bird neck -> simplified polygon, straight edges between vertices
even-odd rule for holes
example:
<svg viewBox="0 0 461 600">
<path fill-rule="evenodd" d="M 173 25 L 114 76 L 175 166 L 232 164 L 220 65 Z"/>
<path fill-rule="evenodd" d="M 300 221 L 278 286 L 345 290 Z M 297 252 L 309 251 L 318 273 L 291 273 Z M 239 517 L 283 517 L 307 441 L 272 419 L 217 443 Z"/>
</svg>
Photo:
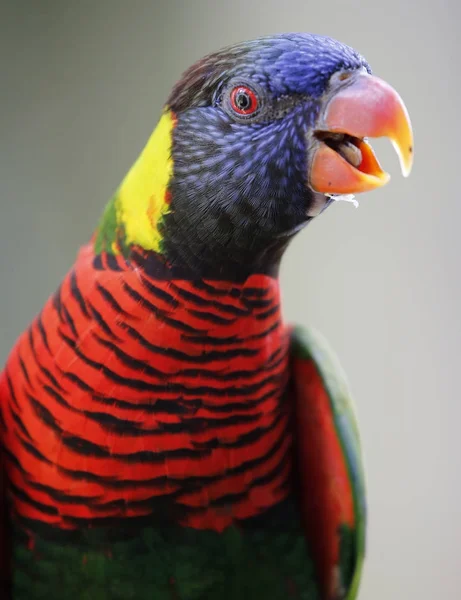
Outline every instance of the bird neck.
<svg viewBox="0 0 461 600">
<path fill-rule="evenodd" d="M 168 187 L 173 174 L 172 145 L 172 134 L 175 124 L 174 114 L 166 109 L 143 150 L 125 177 L 106 207 L 95 234 L 95 253 L 107 252 L 116 255 L 128 256 L 131 246 L 138 246 L 147 251 L 161 253 L 162 235 L 160 226 L 163 216 L 170 208 L 170 195 Z"/>
<path fill-rule="evenodd" d="M 246 214 L 244 209 L 234 206 L 217 209 L 204 204 L 204 198 L 187 198 L 189 191 L 175 181 L 173 154 L 173 132 L 177 122 L 173 112 L 166 109 L 142 152 L 107 205 L 95 234 L 94 249 L 96 254 L 105 253 L 128 258 L 134 253 L 138 256 L 140 249 L 151 264 L 165 265 L 189 279 L 201 277 L 243 282 L 253 274 L 266 274 L 277 277 L 281 257 L 293 234 L 283 235 L 264 227 L 254 215 Z"/>
</svg>

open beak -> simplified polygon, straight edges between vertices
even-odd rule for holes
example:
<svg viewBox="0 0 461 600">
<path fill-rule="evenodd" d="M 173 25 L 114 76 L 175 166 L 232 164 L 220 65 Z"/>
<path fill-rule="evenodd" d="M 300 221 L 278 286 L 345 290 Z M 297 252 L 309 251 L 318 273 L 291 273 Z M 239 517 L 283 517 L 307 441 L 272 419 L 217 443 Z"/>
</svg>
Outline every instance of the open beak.
<svg viewBox="0 0 461 600">
<path fill-rule="evenodd" d="M 317 141 L 311 163 L 309 183 L 316 192 L 336 194 L 354 194 L 371 190 L 386 184 L 390 178 L 389 174 L 383 171 L 366 137 L 389 137 L 399 157 L 402 173 L 406 178 L 410 173 L 413 161 L 413 136 L 409 116 L 403 101 L 394 89 L 381 79 L 363 72 L 355 76 L 350 83 L 339 89 L 327 103 L 314 134 Z"/>
</svg>

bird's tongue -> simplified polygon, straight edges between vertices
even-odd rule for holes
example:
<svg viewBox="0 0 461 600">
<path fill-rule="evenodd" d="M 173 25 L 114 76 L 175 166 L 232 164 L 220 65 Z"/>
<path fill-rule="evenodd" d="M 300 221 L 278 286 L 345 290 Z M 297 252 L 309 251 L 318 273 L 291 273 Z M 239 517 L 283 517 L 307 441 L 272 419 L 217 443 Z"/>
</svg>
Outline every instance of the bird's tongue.
<svg viewBox="0 0 461 600">
<path fill-rule="evenodd" d="M 359 147 L 349 140 L 346 140 L 341 142 L 338 146 L 337 151 L 347 162 L 356 168 L 359 168 L 362 162 L 362 153 Z"/>
<path fill-rule="evenodd" d="M 360 147 L 359 140 L 355 139 L 342 133 L 320 132 L 316 132 L 316 137 L 339 154 L 350 164 L 357 168 L 358 168 L 362 161 L 362 154 Z"/>
<path fill-rule="evenodd" d="M 359 74 L 352 83 L 338 91 L 328 102 L 322 119 L 315 134 L 318 144 L 312 159 L 309 180 L 311 187 L 316 191 L 329 194 L 353 194 L 371 190 L 386 184 L 390 177 L 381 167 L 370 145 L 364 137 L 389 137 L 399 156 L 403 174 L 407 176 L 411 170 L 413 154 L 413 143 L 411 126 L 407 111 L 400 97 L 390 86 L 378 78 L 365 74 Z"/>
</svg>

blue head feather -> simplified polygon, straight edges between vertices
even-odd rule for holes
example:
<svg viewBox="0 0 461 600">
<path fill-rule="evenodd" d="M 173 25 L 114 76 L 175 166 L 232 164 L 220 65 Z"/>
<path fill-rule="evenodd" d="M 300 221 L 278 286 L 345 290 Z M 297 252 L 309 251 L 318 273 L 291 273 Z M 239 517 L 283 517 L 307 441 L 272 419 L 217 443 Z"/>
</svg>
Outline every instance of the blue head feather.
<svg viewBox="0 0 461 600">
<path fill-rule="evenodd" d="M 248 270 L 269 271 L 277 265 L 282 252 L 291 236 L 309 220 L 309 209 L 316 196 L 307 184 L 310 135 L 318 119 L 322 98 L 327 91 L 332 75 L 343 70 L 369 69 L 368 64 L 355 50 L 328 37 L 297 33 L 268 37 L 235 45 L 208 56 L 189 69 L 173 90 L 167 104 L 176 115 L 178 121 L 173 134 L 174 173 L 170 188 L 172 198 L 171 211 L 163 221 L 164 253 L 174 262 L 206 271 L 219 264 L 220 274 L 239 273 L 244 277 Z M 228 93 L 236 85 L 249 85 L 259 96 L 260 109 L 253 118 L 240 118 L 228 108 Z"/>
</svg>

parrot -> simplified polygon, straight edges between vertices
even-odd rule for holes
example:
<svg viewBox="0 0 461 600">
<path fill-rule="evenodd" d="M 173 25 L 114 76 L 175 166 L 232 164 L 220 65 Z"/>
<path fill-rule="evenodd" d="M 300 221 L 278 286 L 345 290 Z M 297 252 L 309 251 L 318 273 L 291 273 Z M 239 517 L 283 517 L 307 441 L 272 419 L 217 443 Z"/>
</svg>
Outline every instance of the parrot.
<svg viewBox="0 0 461 600">
<path fill-rule="evenodd" d="M 397 151 L 403 176 L 409 176 L 413 160 L 413 135 L 408 111 L 396 89 L 374 74 L 362 54 L 330 37 L 307 33 L 283 33 L 237 43 L 204 57 L 187 70 L 172 89 L 146 145 L 114 193 L 67 275 L 15 345 L 0 376 L 0 586 L 4 600 L 145 600 L 353 600 L 358 594 L 365 554 L 367 511 L 363 456 L 355 410 L 347 379 L 334 353 L 317 330 L 286 323 L 282 314 L 279 272 L 283 254 L 293 237 L 334 202 L 384 186 L 388 181 L 368 138 L 388 137 Z"/>
</svg>

